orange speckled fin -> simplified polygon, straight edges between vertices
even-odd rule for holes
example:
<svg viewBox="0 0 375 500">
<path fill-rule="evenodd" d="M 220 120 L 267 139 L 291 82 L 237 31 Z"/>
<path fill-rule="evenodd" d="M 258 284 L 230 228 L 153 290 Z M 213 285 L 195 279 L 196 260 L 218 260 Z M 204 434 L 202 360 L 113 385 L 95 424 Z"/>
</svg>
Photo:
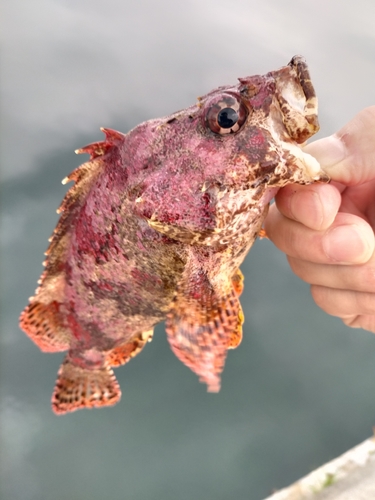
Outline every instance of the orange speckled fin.
<svg viewBox="0 0 375 500">
<path fill-rule="evenodd" d="M 106 356 L 106 361 L 110 366 L 115 367 L 122 365 L 126 363 L 136 356 L 142 350 L 146 343 L 151 341 L 153 336 L 153 330 L 142 333 L 132 340 L 126 343 L 121 344 L 110 351 L 108 353 Z"/>
<path fill-rule="evenodd" d="M 238 320 L 237 327 L 232 333 L 230 339 L 228 348 L 231 349 L 237 348 L 240 344 L 242 340 L 243 335 L 242 330 L 242 326 L 244 322 L 244 316 L 241 305 L 239 303 Z M 239 296 L 242 294 L 244 287 L 244 275 L 238 268 L 232 277 L 232 282 L 234 290 L 237 296 Z"/>
<path fill-rule="evenodd" d="M 232 283 L 237 296 L 239 296 L 242 294 L 244 287 L 244 276 L 240 269 L 237 269 L 237 270 L 232 277 Z"/>
<path fill-rule="evenodd" d="M 237 348 L 240 344 L 242 340 L 243 337 L 242 326 L 244 322 L 244 316 L 241 305 L 239 303 L 239 309 L 237 319 L 237 327 L 233 331 L 230 337 L 228 348 L 229 349 L 233 349 Z"/>
<path fill-rule="evenodd" d="M 203 272 L 198 272 L 194 278 L 184 285 L 180 285 L 170 312 L 167 316 L 166 325 L 167 336 L 173 352 L 188 367 L 199 376 L 200 381 L 207 384 L 209 392 L 218 392 L 220 388 L 220 375 L 223 369 L 228 348 L 238 345 L 239 325 L 240 306 L 238 298 L 233 286 L 229 283 L 226 291 L 220 296 L 214 291 Z"/>
<path fill-rule="evenodd" d="M 20 317 L 20 327 L 43 352 L 56 352 L 68 350 L 69 346 L 69 334 L 64 324 L 62 315 L 60 312 L 60 304 L 53 300 L 50 304 L 45 304 L 38 302 L 33 302 L 25 308 Z"/>
<path fill-rule="evenodd" d="M 121 399 L 121 390 L 112 369 L 107 365 L 94 369 L 90 369 L 79 366 L 72 362 L 68 355 L 64 360 L 60 368 L 52 398 L 52 409 L 57 414 L 62 414 L 86 408 L 93 408 L 114 405 Z"/>
<path fill-rule="evenodd" d="M 261 228 L 258 234 L 258 237 L 261 239 L 268 239 L 268 237 L 265 229 L 263 228 Z"/>
</svg>

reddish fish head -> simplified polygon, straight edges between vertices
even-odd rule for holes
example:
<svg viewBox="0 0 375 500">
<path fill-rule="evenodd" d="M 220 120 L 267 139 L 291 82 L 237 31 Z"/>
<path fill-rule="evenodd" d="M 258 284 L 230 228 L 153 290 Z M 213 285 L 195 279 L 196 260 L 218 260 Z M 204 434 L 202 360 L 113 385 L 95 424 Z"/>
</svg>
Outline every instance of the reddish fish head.
<svg viewBox="0 0 375 500">
<path fill-rule="evenodd" d="M 140 214 L 155 221 L 153 227 L 172 235 L 163 226 L 172 224 L 198 230 L 211 229 L 217 226 L 217 210 L 219 203 L 225 213 L 225 202 L 229 207 L 228 197 L 244 197 L 249 201 L 265 207 L 278 188 L 292 182 L 306 184 L 316 181 L 328 181 L 327 176 L 313 157 L 302 152 L 299 145 L 318 131 L 317 101 L 306 63 L 302 57 L 296 55 L 287 66 L 262 76 L 258 75 L 239 79 L 239 85 L 220 87 L 199 98 L 197 104 L 167 117 L 142 124 L 130 133 L 130 137 L 136 140 L 137 146 L 129 153 L 133 160 L 134 183 L 138 185 L 138 209 Z M 232 216 L 228 207 L 228 217 Z"/>
</svg>

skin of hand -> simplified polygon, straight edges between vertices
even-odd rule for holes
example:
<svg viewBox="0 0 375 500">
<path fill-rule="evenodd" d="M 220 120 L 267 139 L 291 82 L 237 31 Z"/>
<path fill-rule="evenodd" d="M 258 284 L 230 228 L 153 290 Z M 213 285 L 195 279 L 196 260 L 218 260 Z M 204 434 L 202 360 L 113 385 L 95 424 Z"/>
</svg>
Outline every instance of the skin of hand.
<svg viewBox="0 0 375 500">
<path fill-rule="evenodd" d="M 347 326 L 366 329 L 375 333 L 375 240 L 374 236 L 375 222 L 375 105 L 363 110 L 335 134 L 308 144 L 303 150 L 315 157 L 332 180 L 330 184 L 289 185 L 279 191 L 266 219 L 265 228 L 268 238 L 286 254 L 290 265 L 295 274 L 311 285 L 311 292 L 316 304 L 329 314 L 341 318 Z"/>
</svg>

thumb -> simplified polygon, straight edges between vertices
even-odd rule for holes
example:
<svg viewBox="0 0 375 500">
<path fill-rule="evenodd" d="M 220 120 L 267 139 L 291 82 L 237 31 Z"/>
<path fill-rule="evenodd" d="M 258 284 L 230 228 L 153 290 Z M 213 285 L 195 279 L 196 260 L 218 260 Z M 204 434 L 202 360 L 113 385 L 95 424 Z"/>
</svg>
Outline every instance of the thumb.
<svg viewBox="0 0 375 500">
<path fill-rule="evenodd" d="M 333 180 L 349 186 L 357 185 L 375 179 L 375 106 L 371 106 L 363 110 L 359 113 L 348 123 L 336 133 L 328 137 L 316 141 L 309 144 L 304 148 L 304 152 L 308 153 L 315 157 L 319 162 L 324 170 Z"/>
</svg>

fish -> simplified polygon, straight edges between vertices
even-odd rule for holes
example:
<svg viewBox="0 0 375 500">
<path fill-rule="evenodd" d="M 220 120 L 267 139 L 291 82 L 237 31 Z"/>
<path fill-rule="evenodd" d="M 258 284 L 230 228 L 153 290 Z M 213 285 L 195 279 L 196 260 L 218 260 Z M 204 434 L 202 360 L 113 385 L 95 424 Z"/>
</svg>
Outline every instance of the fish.
<svg viewBox="0 0 375 500">
<path fill-rule="evenodd" d="M 305 184 L 330 181 L 316 159 L 301 150 L 301 145 L 318 131 L 317 100 L 305 58 L 296 55 L 287 65 L 266 74 L 239 78 L 236 85 L 221 86 L 197 99 L 195 104 L 165 117 L 147 121 L 124 133 L 103 127 L 104 140 L 87 145 L 75 152 L 90 154 L 90 159 L 67 176 L 62 183 L 73 182 L 58 210 L 60 218 L 52 234 L 38 288 L 20 316 L 20 327 L 43 352 L 67 352 L 59 370 L 52 398 L 52 409 L 58 415 L 84 408 L 96 408 L 115 404 L 120 400 L 121 390 L 113 369 L 130 361 L 152 340 L 154 326 L 164 320 L 167 337 L 173 353 L 206 384 L 208 392 L 219 392 L 227 352 L 241 344 L 244 317 L 239 298 L 243 290 L 244 278 L 239 268 L 258 235 L 265 235 L 262 227 L 270 202 L 279 188 L 291 183 Z"/>
</svg>

